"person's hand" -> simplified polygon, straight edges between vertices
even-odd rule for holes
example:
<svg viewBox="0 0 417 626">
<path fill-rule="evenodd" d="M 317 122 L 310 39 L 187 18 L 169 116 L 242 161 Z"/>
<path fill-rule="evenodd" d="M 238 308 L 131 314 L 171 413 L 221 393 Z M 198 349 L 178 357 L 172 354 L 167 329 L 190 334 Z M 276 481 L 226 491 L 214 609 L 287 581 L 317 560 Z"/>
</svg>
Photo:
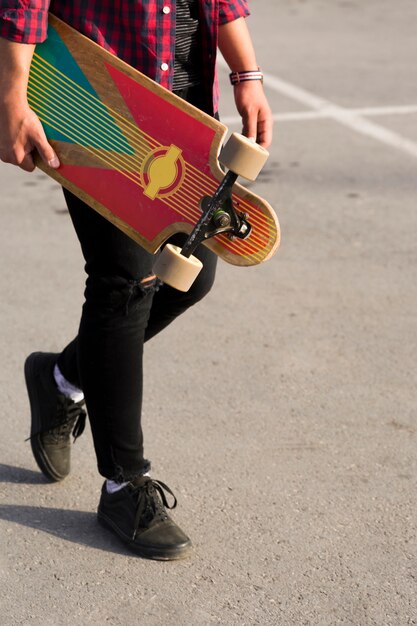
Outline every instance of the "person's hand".
<svg viewBox="0 0 417 626">
<path fill-rule="evenodd" d="M 263 148 L 268 148 L 272 141 L 272 129 L 273 123 L 271 110 L 265 95 L 261 81 L 243 81 L 234 86 L 234 93 L 236 106 L 238 111 L 242 118 L 243 128 L 243 134 L 248 137 L 255 139 Z"/>
<path fill-rule="evenodd" d="M 40 120 L 30 108 L 27 102 L 22 99 L 11 98 L 0 102 L 0 160 L 9 163 L 16 165 L 29 172 L 35 170 L 35 165 L 32 151 L 37 150 L 43 161 L 52 168 L 58 168 L 60 163 L 52 147 L 48 142 Z"/>
</svg>

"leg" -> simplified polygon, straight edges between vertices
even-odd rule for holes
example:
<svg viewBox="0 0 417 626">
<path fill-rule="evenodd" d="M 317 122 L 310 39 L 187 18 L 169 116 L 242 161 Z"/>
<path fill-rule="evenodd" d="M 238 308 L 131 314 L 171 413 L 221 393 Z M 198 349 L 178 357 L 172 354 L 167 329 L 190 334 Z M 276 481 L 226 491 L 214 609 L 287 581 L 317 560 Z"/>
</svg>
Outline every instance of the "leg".
<svg viewBox="0 0 417 626">
<path fill-rule="evenodd" d="M 78 355 L 78 376 L 74 373 L 73 380 L 79 379 L 85 394 L 93 436 L 99 470 L 102 475 L 119 483 L 121 488 L 110 494 L 104 482 L 98 510 L 98 520 L 113 531 L 141 556 L 157 559 L 175 559 L 185 557 L 190 551 L 191 543 L 188 537 L 166 513 L 165 508 L 175 508 L 176 498 L 170 507 L 165 495 L 166 491 L 173 495 L 167 486 L 144 475 L 151 466 L 143 457 L 143 439 L 141 427 L 142 377 L 142 358 L 144 337 L 157 281 L 152 276 L 153 256 L 147 253 L 121 232 L 70 194 L 66 193 L 69 210 L 80 241 L 86 262 L 87 280 L 84 303 L 78 338 L 62 356 L 60 363 L 65 375 L 65 363 L 73 364 L 75 349 Z"/>
<path fill-rule="evenodd" d="M 83 389 L 86 399 L 100 473 L 108 479 L 124 481 L 149 470 L 149 463 L 143 459 L 143 438 L 141 424 L 143 342 L 158 333 L 189 307 L 204 297 L 213 284 L 217 257 L 203 245 L 197 253 L 204 266 L 196 282 L 188 293 L 182 293 L 163 284 L 155 293 L 155 280 L 147 280 L 152 274 L 153 255 L 147 253 L 125 235 L 71 194 L 65 192 L 70 213 L 82 246 L 88 276 L 83 310 L 78 337 L 63 351 L 58 360 L 59 369 L 69 381 Z M 180 246 L 185 237 L 178 234 L 173 240 Z"/>
<path fill-rule="evenodd" d="M 143 341 L 153 296 L 155 281 L 146 279 L 152 274 L 153 257 L 110 223 L 69 193 L 65 192 L 67 203 L 82 249 L 86 264 L 87 279 L 83 309 L 78 338 L 66 348 L 57 362 L 65 377 L 72 382 L 79 383 L 85 394 L 97 457 L 99 471 L 104 477 L 116 480 L 128 480 L 147 471 L 149 464 L 143 457 L 143 441 L 140 423 L 142 392 L 142 363 Z"/>
</svg>

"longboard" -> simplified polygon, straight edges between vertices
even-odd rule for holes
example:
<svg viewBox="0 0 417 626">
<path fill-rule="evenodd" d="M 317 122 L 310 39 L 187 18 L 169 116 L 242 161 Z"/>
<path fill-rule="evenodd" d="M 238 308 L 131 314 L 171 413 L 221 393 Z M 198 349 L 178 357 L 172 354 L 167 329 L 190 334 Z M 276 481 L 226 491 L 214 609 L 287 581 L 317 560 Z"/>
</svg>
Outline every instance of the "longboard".
<svg viewBox="0 0 417 626">
<path fill-rule="evenodd" d="M 50 14 L 47 40 L 36 46 L 31 66 L 28 93 L 29 104 L 41 120 L 49 141 L 59 156 L 61 167 L 57 170 L 51 169 L 38 159 L 37 164 L 48 174 L 121 229 L 151 253 L 155 253 L 170 236 L 178 232 L 191 233 L 202 214 L 202 199 L 215 193 L 225 174 L 218 162 L 219 152 L 228 130 L 225 125 L 179 98 Z M 235 182 L 230 193 L 233 210 L 250 224 L 250 236 L 236 239 L 230 232 L 220 232 L 202 242 L 224 260 L 235 265 L 246 266 L 258 264 L 270 258 L 279 246 L 280 234 L 278 219 L 268 203 L 243 186 Z"/>
</svg>

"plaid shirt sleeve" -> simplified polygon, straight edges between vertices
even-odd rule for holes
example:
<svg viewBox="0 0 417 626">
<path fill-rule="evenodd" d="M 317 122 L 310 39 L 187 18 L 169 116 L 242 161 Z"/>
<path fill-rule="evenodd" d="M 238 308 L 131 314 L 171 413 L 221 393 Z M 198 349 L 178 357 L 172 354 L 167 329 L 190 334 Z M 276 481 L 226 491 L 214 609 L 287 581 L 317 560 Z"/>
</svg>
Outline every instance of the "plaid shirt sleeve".
<svg viewBox="0 0 417 626">
<path fill-rule="evenodd" d="M 241 17 L 247 17 L 250 13 L 247 0 L 219 0 L 219 24 L 223 24 L 232 21 Z"/>
<path fill-rule="evenodd" d="M 47 35 L 48 12 L 50 0 L 0 0 L 0 36 L 15 42 L 31 44 L 35 44 L 44 41 Z"/>
</svg>

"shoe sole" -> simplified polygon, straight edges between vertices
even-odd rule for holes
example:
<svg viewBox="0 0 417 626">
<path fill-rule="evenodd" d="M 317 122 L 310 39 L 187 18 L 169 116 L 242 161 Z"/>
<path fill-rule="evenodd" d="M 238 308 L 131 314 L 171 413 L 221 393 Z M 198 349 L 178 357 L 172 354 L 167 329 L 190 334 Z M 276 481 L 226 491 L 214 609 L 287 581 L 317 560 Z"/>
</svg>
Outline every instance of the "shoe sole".
<svg viewBox="0 0 417 626">
<path fill-rule="evenodd" d="M 36 352 L 28 356 L 25 362 L 24 369 L 25 380 L 29 398 L 31 415 L 31 431 L 30 442 L 33 455 L 39 468 L 48 479 L 54 482 L 58 482 L 67 477 L 56 472 L 51 465 L 48 458 L 45 453 L 41 443 L 39 434 L 34 435 L 31 433 L 39 433 L 42 425 L 41 416 L 40 401 L 36 385 L 34 382 L 34 363 L 38 357 L 53 356 L 59 356 L 52 353 L 46 353 Z"/>
<path fill-rule="evenodd" d="M 182 548 L 163 548 L 159 549 L 153 548 L 149 548 L 142 546 L 138 546 L 129 536 L 125 535 L 113 521 L 106 515 L 99 510 L 98 509 L 97 516 L 98 522 L 104 527 L 114 532 L 129 549 L 136 553 L 139 556 L 149 559 L 163 561 L 176 560 L 180 560 L 188 557 L 192 550 L 191 544 Z"/>
</svg>

